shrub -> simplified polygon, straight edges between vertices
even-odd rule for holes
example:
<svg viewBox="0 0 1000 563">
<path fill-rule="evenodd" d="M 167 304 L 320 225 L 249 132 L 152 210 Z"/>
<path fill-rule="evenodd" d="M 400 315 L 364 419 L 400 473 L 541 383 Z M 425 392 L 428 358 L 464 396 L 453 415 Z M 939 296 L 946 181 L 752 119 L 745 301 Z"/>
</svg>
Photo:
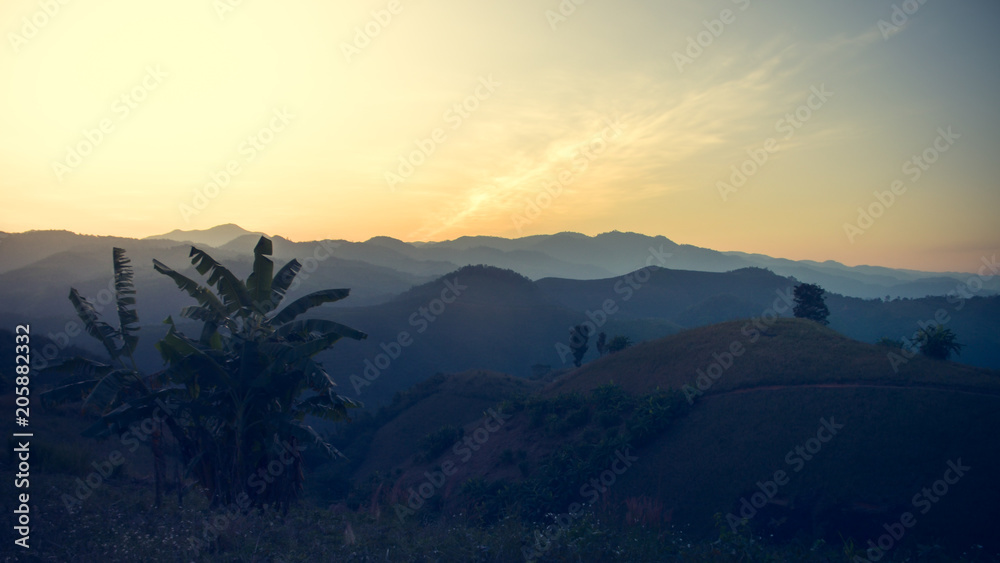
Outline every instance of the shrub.
<svg viewBox="0 0 1000 563">
<path fill-rule="evenodd" d="M 550 422 L 549 429 L 551 433 L 560 436 L 565 436 L 570 432 L 588 423 L 590 419 L 590 410 L 586 407 L 580 407 L 562 418 L 554 414 L 548 415 L 551 417 Z"/>
<path fill-rule="evenodd" d="M 617 335 L 611 339 L 607 346 L 608 353 L 616 353 L 631 347 L 633 343 L 630 337 L 622 335 Z"/>
<path fill-rule="evenodd" d="M 957 342 L 957 338 L 953 331 L 946 329 L 939 325 L 932 328 L 923 328 L 917 332 L 915 339 L 921 353 L 928 357 L 936 359 L 945 360 L 949 359 L 952 353 L 960 354 L 963 345 Z"/>
</svg>

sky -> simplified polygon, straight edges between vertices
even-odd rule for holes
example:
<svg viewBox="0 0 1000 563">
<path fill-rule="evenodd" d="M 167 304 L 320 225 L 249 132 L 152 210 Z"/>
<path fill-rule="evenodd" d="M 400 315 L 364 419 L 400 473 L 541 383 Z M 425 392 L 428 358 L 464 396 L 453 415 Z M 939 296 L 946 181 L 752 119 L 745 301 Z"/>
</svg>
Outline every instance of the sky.
<svg viewBox="0 0 1000 563">
<path fill-rule="evenodd" d="M 4 0 L 0 10 L 0 189 L 3 195 L 0 230 L 66 229 L 81 233 L 138 237 L 230 223 L 296 240 L 336 239 L 363 240 L 382 234 L 408 241 L 442 240 L 467 235 L 523 236 L 571 231 L 592 235 L 615 230 L 665 236 L 679 243 L 782 257 L 940 271 L 973 271 L 1000 247 L 1000 113 L 997 109 L 1000 4 L 986 0 L 846 0 L 834 3 L 811 0 L 519 0 L 355 1 L 172 0 L 164 3 L 127 0 Z"/>
</svg>

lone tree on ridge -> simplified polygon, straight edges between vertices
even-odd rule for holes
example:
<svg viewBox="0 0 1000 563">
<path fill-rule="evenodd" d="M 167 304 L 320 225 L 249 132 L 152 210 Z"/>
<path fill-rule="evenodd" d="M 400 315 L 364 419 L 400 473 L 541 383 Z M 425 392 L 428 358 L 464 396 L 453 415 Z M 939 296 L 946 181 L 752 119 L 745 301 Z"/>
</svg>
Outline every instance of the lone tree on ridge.
<svg viewBox="0 0 1000 563">
<path fill-rule="evenodd" d="M 827 318 L 829 315 L 829 310 L 825 303 L 824 296 L 825 290 L 818 285 L 814 284 L 807 284 L 803 283 L 798 285 L 794 288 L 794 297 L 795 305 L 793 311 L 795 317 L 809 319 L 824 325 L 830 324 Z"/>
</svg>

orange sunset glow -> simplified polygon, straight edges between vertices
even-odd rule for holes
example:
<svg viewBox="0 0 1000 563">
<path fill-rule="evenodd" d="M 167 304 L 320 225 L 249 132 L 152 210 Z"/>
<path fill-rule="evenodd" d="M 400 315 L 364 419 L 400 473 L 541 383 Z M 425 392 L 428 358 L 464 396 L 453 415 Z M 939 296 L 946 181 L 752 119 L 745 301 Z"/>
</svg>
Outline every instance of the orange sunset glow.
<svg viewBox="0 0 1000 563">
<path fill-rule="evenodd" d="M 676 242 L 790 258 L 935 270 L 970 271 L 1000 240 L 995 211 L 1000 209 L 997 92 L 996 36 L 984 26 L 1000 13 L 991 2 L 921 3 L 914 13 L 894 13 L 891 2 L 815 5 L 734 0 L 707 4 L 692 1 L 432 3 L 368 1 L 348 5 L 309 0 L 286 5 L 259 1 L 179 0 L 168 5 L 114 0 L 87 3 L 16 0 L 0 7 L 4 46 L 0 54 L 0 178 L 6 204 L 0 230 L 65 229 L 83 233 L 138 237 L 228 223 L 300 240 L 331 238 L 362 240 L 382 234 L 408 241 L 441 240 L 467 235 L 519 236 L 572 231 L 593 235 L 614 229 L 666 236 Z"/>
</svg>

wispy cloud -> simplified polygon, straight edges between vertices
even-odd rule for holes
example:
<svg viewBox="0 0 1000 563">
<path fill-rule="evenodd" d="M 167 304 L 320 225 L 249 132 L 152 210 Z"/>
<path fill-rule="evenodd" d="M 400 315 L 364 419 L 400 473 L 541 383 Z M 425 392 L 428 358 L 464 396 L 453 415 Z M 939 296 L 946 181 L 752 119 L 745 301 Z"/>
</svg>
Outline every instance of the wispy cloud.
<svg viewBox="0 0 1000 563">
<path fill-rule="evenodd" d="M 546 76 L 547 97 L 525 86 L 512 97 L 518 102 L 498 108 L 488 129 L 496 135 L 492 143 L 479 149 L 490 157 L 476 180 L 462 186 L 441 187 L 447 202 L 412 235 L 417 238 L 428 238 L 485 224 L 509 225 L 511 215 L 523 212 L 526 205 L 566 170 L 571 170 L 583 147 L 601 132 L 605 119 L 614 118 L 622 122 L 622 133 L 600 157 L 588 163 L 587 171 L 577 174 L 552 205 L 553 212 L 582 218 L 606 211 L 609 205 L 653 199 L 674 191 L 704 188 L 704 183 L 693 184 L 676 181 L 680 169 L 697 160 L 714 158 L 721 165 L 775 133 L 775 122 L 804 102 L 813 84 L 804 75 L 813 74 L 817 66 L 858 55 L 881 40 L 877 28 L 857 35 L 842 34 L 806 45 L 786 35 L 776 36 L 751 51 L 736 45 L 730 52 L 720 50 L 712 61 L 698 61 L 704 68 L 687 73 L 682 81 L 673 76 L 632 69 L 597 76 L 583 71 Z M 783 150 L 841 142 L 860 133 L 855 124 L 840 121 L 835 124 L 814 122 L 783 144 Z M 615 84 L 614 97 L 594 86 L 598 84 Z M 470 164 L 465 160 L 450 164 L 456 168 Z"/>
</svg>

